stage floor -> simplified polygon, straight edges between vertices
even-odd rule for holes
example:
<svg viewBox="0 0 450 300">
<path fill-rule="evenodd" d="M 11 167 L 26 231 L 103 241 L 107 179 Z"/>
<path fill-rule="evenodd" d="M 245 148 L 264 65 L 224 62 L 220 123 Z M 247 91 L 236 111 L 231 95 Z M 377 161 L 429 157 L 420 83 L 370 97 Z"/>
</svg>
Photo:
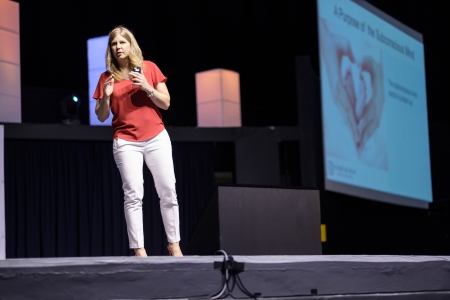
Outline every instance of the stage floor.
<svg viewBox="0 0 450 300">
<path fill-rule="evenodd" d="M 144 299 L 209 298 L 223 288 L 222 274 L 220 270 L 214 268 L 214 262 L 222 262 L 223 256 L 217 256 L 155 257 L 142 258 L 134 257 L 97 257 L 65 258 L 9 259 L 0 262 L 0 299 Z M 240 275 L 243 284 L 251 293 L 260 293 L 263 298 L 320 299 L 450 299 L 450 256 L 344 256 L 322 255 L 320 256 L 234 256 L 234 260 L 245 264 L 244 270 Z M 249 298 L 235 286 L 232 295 L 241 298 Z"/>
</svg>

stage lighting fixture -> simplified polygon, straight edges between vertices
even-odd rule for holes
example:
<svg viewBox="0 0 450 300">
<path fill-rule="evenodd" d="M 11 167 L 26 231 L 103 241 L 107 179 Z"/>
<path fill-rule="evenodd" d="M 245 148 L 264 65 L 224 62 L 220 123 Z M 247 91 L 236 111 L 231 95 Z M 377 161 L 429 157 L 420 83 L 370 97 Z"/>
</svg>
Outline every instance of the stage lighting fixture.
<svg viewBox="0 0 450 300">
<path fill-rule="evenodd" d="M 77 125 L 80 124 L 79 115 L 79 108 L 81 100 L 80 99 L 77 95 L 73 94 L 71 94 L 64 98 L 60 103 L 61 107 L 61 111 L 63 120 L 62 119 L 63 124 L 73 125 Z"/>
</svg>

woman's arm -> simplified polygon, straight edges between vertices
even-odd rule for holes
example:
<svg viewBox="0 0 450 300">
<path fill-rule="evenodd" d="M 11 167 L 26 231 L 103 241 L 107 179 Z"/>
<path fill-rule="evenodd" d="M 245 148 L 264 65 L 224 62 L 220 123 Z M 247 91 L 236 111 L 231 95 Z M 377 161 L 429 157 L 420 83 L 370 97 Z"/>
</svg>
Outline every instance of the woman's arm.
<svg viewBox="0 0 450 300">
<path fill-rule="evenodd" d="M 132 77 L 133 84 L 138 86 L 146 93 L 156 106 L 162 109 L 167 110 L 170 105 L 170 95 L 167 88 L 165 82 L 159 82 L 154 89 L 148 82 L 146 78 L 143 74 L 136 72 L 129 72 L 131 79 Z"/>
<path fill-rule="evenodd" d="M 104 82 L 103 87 L 103 95 L 102 99 L 98 98 L 96 103 L 95 112 L 100 122 L 104 122 L 109 116 L 111 108 L 110 103 L 110 97 L 113 91 L 114 81 L 114 80 L 113 76 L 111 76 Z"/>
<path fill-rule="evenodd" d="M 110 97 L 105 95 L 104 95 L 102 99 L 97 99 L 95 110 L 95 112 L 100 122 L 104 122 L 109 116 L 110 112 Z"/>
<path fill-rule="evenodd" d="M 156 106 L 162 109 L 166 110 L 169 108 L 170 104 L 170 95 L 166 86 L 165 82 L 161 82 L 157 84 L 155 88 L 151 88 L 147 89 L 144 90 Z"/>
</svg>

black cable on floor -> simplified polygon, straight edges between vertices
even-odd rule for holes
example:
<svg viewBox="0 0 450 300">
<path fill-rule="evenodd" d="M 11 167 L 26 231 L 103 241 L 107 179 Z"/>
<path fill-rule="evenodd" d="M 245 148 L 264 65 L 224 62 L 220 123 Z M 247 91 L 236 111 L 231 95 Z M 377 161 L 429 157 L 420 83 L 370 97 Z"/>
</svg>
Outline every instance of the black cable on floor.
<svg viewBox="0 0 450 300">
<path fill-rule="evenodd" d="M 222 250 L 218 250 L 215 254 L 221 253 L 224 257 L 221 267 L 222 277 L 224 285 L 220 292 L 210 297 L 213 299 L 220 299 L 229 296 L 236 299 L 232 294 L 232 292 L 236 286 L 246 295 L 251 298 L 256 299 L 262 296 L 260 293 L 252 293 L 247 290 L 239 276 L 239 273 L 244 271 L 244 263 L 241 263 L 234 261 L 233 257 Z M 230 289 L 230 282 L 233 277 L 233 283 Z"/>
<path fill-rule="evenodd" d="M 223 288 L 219 292 L 214 295 L 211 296 L 211 299 L 220 299 L 224 294 L 225 290 L 229 289 L 228 288 L 228 270 L 226 267 L 226 263 L 228 260 L 228 256 L 226 252 L 222 250 L 219 250 L 215 252 L 215 254 L 222 253 L 222 254 L 224 257 L 222 264 L 222 280 L 224 283 Z M 224 296 L 228 296 L 229 292 Z"/>
</svg>

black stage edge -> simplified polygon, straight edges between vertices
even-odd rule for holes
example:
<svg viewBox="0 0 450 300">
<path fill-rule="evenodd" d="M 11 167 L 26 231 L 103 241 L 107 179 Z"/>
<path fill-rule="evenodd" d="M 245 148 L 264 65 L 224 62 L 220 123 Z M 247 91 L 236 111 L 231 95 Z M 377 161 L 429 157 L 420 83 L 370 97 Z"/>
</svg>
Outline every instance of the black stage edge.
<svg viewBox="0 0 450 300">
<path fill-rule="evenodd" d="M 237 255 L 322 255 L 320 229 L 320 190 L 253 186 L 222 185 L 217 187 L 206 207 L 188 241 L 187 248 L 187 255 L 213 255 L 216 249 L 225 249 Z"/>
<path fill-rule="evenodd" d="M 68 125 L 60 124 L 33 124 L 11 123 L 0 123 L 5 129 L 5 139 L 27 139 L 50 140 L 112 141 L 113 131 L 111 126 Z M 274 136 L 274 139 L 278 141 L 298 140 L 298 128 L 294 126 L 292 127 L 287 126 L 273 127 L 238 127 L 216 128 L 184 127 L 169 127 L 166 128 L 171 138 L 172 142 L 229 142 L 238 140 L 243 137 L 253 134 L 256 131 L 262 130 L 266 136 Z"/>
<path fill-rule="evenodd" d="M 187 256 L 182 258 L 168 257 L 157 257 L 141 258 L 135 257 L 67 258 L 13 259 L 0 261 L 0 299 L 145 299 L 164 298 L 168 299 L 201 297 L 206 298 L 220 291 L 223 286 L 221 272 L 214 268 L 214 262 L 222 262 L 222 256 Z M 450 299 L 450 257 L 410 256 L 234 256 L 235 261 L 245 263 L 244 272 L 240 273 L 240 277 L 245 287 L 252 293 L 261 293 L 262 298 L 322 299 Z M 236 286 L 233 291 L 233 297 L 247 298 Z"/>
</svg>

